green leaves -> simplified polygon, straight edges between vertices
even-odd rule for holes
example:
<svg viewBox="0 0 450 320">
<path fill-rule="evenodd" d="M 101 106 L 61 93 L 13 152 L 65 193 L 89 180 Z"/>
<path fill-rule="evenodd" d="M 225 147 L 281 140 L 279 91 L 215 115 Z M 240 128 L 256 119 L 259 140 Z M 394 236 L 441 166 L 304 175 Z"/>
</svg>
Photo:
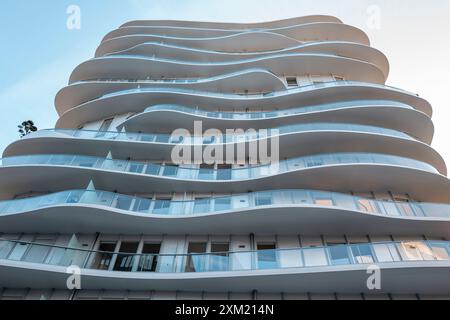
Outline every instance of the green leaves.
<svg viewBox="0 0 450 320">
<path fill-rule="evenodd" d="M 32 120 L 30 120 L 22 122 L 22 124 L 18 126 L 19 130 L 18 131 L 20 134 L 21 138 L 27 135 L 32 132 L 36 132 L 38 129 Z"/>
</svg>

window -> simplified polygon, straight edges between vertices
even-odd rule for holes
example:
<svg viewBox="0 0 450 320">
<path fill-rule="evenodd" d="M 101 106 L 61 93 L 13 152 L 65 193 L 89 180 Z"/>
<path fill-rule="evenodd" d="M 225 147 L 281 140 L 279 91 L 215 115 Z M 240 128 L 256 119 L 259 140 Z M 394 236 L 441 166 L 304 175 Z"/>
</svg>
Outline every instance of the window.
<svg viewBox="0 0 450 320">
<path fill-rule="evenodd" d="M 103 137 L 107 131 L 108 131 L 114 119 L 113 118 L 109 118 L 111 119 L 104 120 L 101 126 L 100 127 L 99 132 L 96 137 Z"/>
<path fill-rule="evenodd" d="M 157 268 L 158 258 L 158 256 L 160 252 L 161 247 L 161 243 L 144 243 L 142 254 L 139 264 L 139 271 L 142 272 L 155 272 Z"/>
<path fill-rule="evenodd" d="M 297 87 L 298 85 L 297 78 L 295 77 L 287 77 L 286 79 L 288 87 Z"/>
<path fill-rule="evenodd" d="M 105 243 L 100 243 L 98 250 L 98 251 L 92 263 L 92 264 L 91 268 L 101 270 L 108 270 L 116 247 L 116 243 L 115 242 L 111 242 L 107 243 L 103 242 Z"/>
<path fill-rule="evenodd" d="M 186 263 L 185 272 L 200 272 L 204 270 L 205 261 L 204 261 L 206 256 L 201 254 L 206 252 L 207 246 L 207 242 L 191 242 L 193 243 L 189 243 L 188 250 L 188 254 Z"/>
<path fill-rule="evenodd" d="M 118 254 L 116 260 L 114 267 L 114 271 L 129 272 L 133 270 L 133 266 L 135 259 L 135 257 L 138 257 L 132 253 L 136 253 L 139 246 L 139 242 L 123 242 L 122 241 L 119 252 L 122 254 Z"/>
</svg>

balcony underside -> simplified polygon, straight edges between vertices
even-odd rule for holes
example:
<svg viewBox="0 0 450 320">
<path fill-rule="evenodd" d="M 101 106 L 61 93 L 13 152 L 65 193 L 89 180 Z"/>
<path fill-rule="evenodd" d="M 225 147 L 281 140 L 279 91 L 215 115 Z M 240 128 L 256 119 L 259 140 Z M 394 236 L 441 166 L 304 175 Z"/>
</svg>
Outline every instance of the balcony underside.
<svg viewBox="0 0 450 320">
<path fill-rule="evenodd" d="M 234 108 L 255 110 L 273 110 L 274 106 L 280 109 L 315 105 L 335 102 L 352 100 L 377 99 L 398 101 L 409 105 L 431 117 L 432 113 L 431 105 L 425 100 L 414 95 L 387 87 L 364 83 L 341 84 L 338 82 L 331 85 L 326 84 L 297 89 L 266 96 L 244 96 L 212 93 L 178 89 L 157 89 L 149 88 L 141 89 L 131 92 L 124 92 L 85 103 L 74 108 L 67 106 L 58 110 L 61 115 L 56 125 L 57 128 L 75 128 L 86 123 L 129 112 L 143 112 L 149 105 L 166 104 L 175 104 L 193 107 L 197 106 L 199 109 L 216 111 L 220 108 Z"/>
<path fill-rule="evenodd" d="M 316 21 L 312 22 L 265 28 L 257 30 L 245 28 L 241 29 L 212 28 L 208 28 L 181 26 L 133 26 L 121 27 L 108 33 L 102 40 L 102 43 L 119 38 L 136 35 L 150 35 L 186 39 L 192 38 L 197 39 L 220 38 L 230 36 L 235 36 L 243 33 L 258 32 L 267 32 L 287 36 L 296 40 L 305 41 L 343 39 L 350 39 L 356 42 L 367 44 L 368 40 L 367 36 L 353 26 L 345 25 L 339 22 L 333 21 Z"/>
<path fill-rule="evenodd" d="M 217 234 L 247 234 L 254 233 L 259 235 L 288 234 L 298 234 L 314 236 L 318 234 L 326 234 L 330 236 L 339 236 L 343 234 L 382 236 L 393 233 L 397 236 L 413 236 L 419 234 L 423 234 L 429 237 L 450 237 L 450 218 L 406 217 L 397 217 L 359 211 L 355 211 L 338 208 L 302 205 L 277 205 L 192 215 L 170 215 L 137 213 L 98 205 L 67 204 L 52 206 L 28 212 L 0 215 L 0 232 L 9 233 L 39 233 L 44 234 L 61 233 L 74 234 L 72 233 L 91 234 L 95 233 L 132 235 L 139 234 L 179 234 L 202 235 L 206 233 Z"/>
<path fill-rule="evenodd" d="M 68 86 L 59 91 L 55 99 L 56 109 L 74 107 L 107 94 L 124 91 L 138 88 L 171 88 L 194 89 L 203 91 L 220 92 L 226 92 L 230 93 L 237 92 L 265 92 L 282 91 L 287 89 L 282 80 L 267 70 L 259 68 L 253 68 L 214 77 L 201 79 L 193 82 L 189 81 L 180 81 L 176 82 L 164 81 L 139 81 L 135 82 L 127 81 L 90 81 L 78 82 Z"/>
<path fill-rule="evenodd" d="M 180 61 L 157 58 L 150 58 L 143 56 L 116 55 L 91 59 L 77 66 L 70 77 L 69 84 L 81 81 L 87 81 L 93 79 L 139 79 L 144 80 L 149 77 L 153 79 L 172 78 L 206 78 L 252 68 L 260 68 L 268 70 L 277 75 L 302 75 L 313 74 L 338 75 L 348 80 L 384 84 L 386 79 L 383 73 L 377 66 L 363 61 L 339 56 L 313 53 L 294 53 L 290 54 L 280 54 L 276 55 L 223 63 L 198 63 L 187 61 Z"/>
<path fill-rule="evenodd" d="M 221 62 L 242 60 L 283 53 L 319 53 L 337 55 L 367 62 L 376 65 L 384 74 L 387 79 L 390 67 L 388 60 L 384 54 L 376 49 L 368 46 L 351 42 L 337 41 L 325 41 L 323 42 L 310 42 L 276 51 L 272 51 L 252 53 L 248 52 L 236 53 L 231 53 L 187 47 L 155 42 L 146 42 L 116 53 L 119 54 L 134 55 L 152 57 L 160 57 L 168 59 L 181 60 L 196 62 Z"/>
<path fill-rule="evenodd" d="M 0 168 L 0 196 L 5 199 L 10 199 L 19 194 L 23 194 L 31 191 L 38 192 L 69 190 L 86 187 L 92 179 L 95 184 L 96 188 L 107 191 L 117 190 L 121 193 L 140 193 L 144 190 L 151 192 L 192 192 L 245 193 L 251 191 L 260 191 L 278 189 L 309 189 L 340 192 L 351 190 L 359 192 L 384 192 L 389 191 L 400 194 L 409 194 L 411 198 L 426 202 L 450 203 L 450 183 L 445 176 L 425 171 L 398 166 L 388 165 L 353 164 L 340 164 L 299 170 L 262 178 L 246 180 L 222 181 L 207 181 L 174 179 L 161 176 L 153 176 L 79 167 L 68 167 L 52 165 L 26 165 Z"/>
<path fill-rule="evenodd" d="M 323 122 L 350 123 L 383 127 L 404 132 L 430 145 L 434 134 L 434 127 L 430 118 L 421 112 L 415 110 L 392 106 L 383 105 L 383 101 L 377 105 L 375 101 L 372 105 L 348 106 L 343 102 L 341 108 L 300 113 L 267 118 L 251 119 L 249 113 L 240 119 L 236 115 L 236 119 L 216 118 L 195 113 L 195 108 L 193 112 L 173 110 L 161 108 L 153 110 L 149 109 L 126 120 L 120 125 L 119 129 L 125 128 L 126 132 L 142 132 L 146 133 L 167 132 L 186 127 L 186 123 L 194 123 L 194 121 L 202 121 L 203 130 L 214 128 L 224 131 L 229 128 L 256 129 L 262 129 L 285 125 L 306 123 Z"/>
<path fill-rule="evenodd" d="M 366 271 L 366 265 L 349 266 L 318 267 L 310 268 L 258 271 L 249 271 L 222 273 L 161 274 L 149 273 L 144 274 L 89 270 L 82 270 L 81 285 L 84 290 L 103 288 L 107 290 L 172 290 L 222 292 L 249 292 L 255 290 L 263 292 L 279 292 L 292 293 L 301 292 L 326 293 L 334 292 L 347 293 L 359 293 L 380 294 L 384 293 L 401 294 L 450 294 L 450 262 L 406 262 L 390 264 L 380 264 L 382 278 L 382 290 L 370 291 L 367 287 L 367 280 L 369 276 Z M 54 267 L 37 264 L 0 260 L 0 282 L 6 287 L 19 287 L 35 289 L 49 288 L 66 289 L 66 282 L 69 276 L 64 267 Z"/>
<path fill-rule="evenodd" d="M 145 42 L 154 41 L 211 50 L 229 52 L 252 52 L 271 51 L 297 45 L 303 42 L 308 42 L 320 40 L 325 41 L 345 41 L 357 43 L 365 45 L 370 45 L 370 41 L 365 33 L 355 27 L 339 23 L 327 23 L 314 23 L 281 28 L 272 30 L 263 30 L 243 31 L 233 34 L 204 37 L 199 37 L 191 36 L 189 37 L 160 35 L 156 33 L 150 34 L 146 33 L 117 36 L 104 40 L 97 49 L 95 55 L 96 57 L 103 56 L 116 52 L 121 51 Z"/>
<path fill-rule="evenodd" d="M 298 17 L 264 22 L 248 23 L 220 22 L 187 21 L 175 20 L 136 20 L 130 21 L 120 26 L 119 28 L 139 26 L 170 26 L 183 28 L 186 27 L 212 29 L 222 29 L 226 30 L 231 29 L 267 28 L 280 28 L 293 25 L 305 24 L 308 23 L 323 22 L 342 23 L 342 21 L 334 16 L 324 15 L 308 15 L 306 16 Z"/>
<path fill-rule="evenodd" d="M 426 144 L 415 140 L 380 134 L 348 131 L 319 130 L 315 131 L 296 132 L 278 135 L 279 149 L 279 160 L 323 153 L 356 152 L 362 152 L 379 153 L 399 156 L 413 159 L 427 163 L 436 168 L 441 174 L 446 175 L 447 169 L 445 162 L 439 153 Z M 5 157 L 24 155 L 43 154 L 79 154 L 103 157 L 110 152 L 116 159 L 126 159 L 131 157 L 135 160 L 158 161 L 171 159 L 172 152 L 177 145 L 173 143 L 150 142 L 133 140 L 125 135 L 120 139 L 94 138 L 94 131 L 91 138 L 76 137 L 62 133 L 42 131 L 29 136 L 10 145 L 4 152 Z M 234 146 L 234 150 L 240 150 L 243 146 L 245 150 L 245 157 L 249 156 L 249 142 L 213 145 L 203 145 L 202 150 L 216 146 L 225 152 L 227 146 Z M 191 161 L 194 161 L 196 146 L 186 145 L 186 149 L 191 150 Z M 270 145 L 270 139 L 259 139 L 258 143 Z"/>
</svg>

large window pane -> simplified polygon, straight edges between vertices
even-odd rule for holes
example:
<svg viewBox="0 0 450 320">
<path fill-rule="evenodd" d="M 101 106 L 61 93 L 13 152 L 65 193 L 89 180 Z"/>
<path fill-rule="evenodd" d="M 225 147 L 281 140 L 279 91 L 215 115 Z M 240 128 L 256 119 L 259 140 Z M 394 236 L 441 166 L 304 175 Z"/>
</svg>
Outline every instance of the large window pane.
<svg viewBox="0 0 450 320">
<path fill-rule="evenodd" d="M 133 267 L 136 256 L 132 253 L 136 253 L 139 245 L 139 242 L 123 242 L 122 241 L 119 252 L 122 254 L 118 254 L 114 265 L 114 271 L 129 272 L 133 270 Z"/>
<path fill-rule="evenodd" d="M 99 252 L 96 253 L 92 263 L 91 266 L 92 269 L 104 270 L 108 270 L 110 266 L 112 258 L 113 258 L 115 247 L 116 249 L 116 243 L 100 243 L 98 250 Z"/>
<path fill-rule="evenodd" d="M 258 268 L 261 269 L 273 269 L 278 268 L 278 263 L 277 259 L 276 246 L 275 244 L 258 244 L 257 248 L 258 248 L 257 256 L 258 262 Z"/>
</svg>

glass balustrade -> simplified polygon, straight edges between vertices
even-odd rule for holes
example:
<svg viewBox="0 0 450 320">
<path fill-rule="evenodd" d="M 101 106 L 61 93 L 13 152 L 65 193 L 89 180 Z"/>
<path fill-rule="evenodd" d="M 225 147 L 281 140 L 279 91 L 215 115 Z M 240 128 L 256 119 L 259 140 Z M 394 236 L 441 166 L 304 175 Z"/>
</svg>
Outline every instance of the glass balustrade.
<svg viewBox="0 0 450 320">
<path fill-rule="evenodd" d="M 93 139 L 106 140 L 129 141 L 168 144 L 181 144 L 186 145 L 193 144 L 197 145 L 233 143 L 253 141 L 276 136 L 293 134 L 305 132 L 323 131 L 363 133 L 384 135 L 411 140 L 417 140 L 417 139 L 403 132 L 380 127 L 352 124 L 328 123 L 312 123 L 308 124 L 299 124 L 283 126 L 262 131 L 257 131 L 251 133 L 228 135 L 219 135 L 209 138 L 213 140 L 208 141 L 208 137 L 195 136 L 173 136 L 169 134 L 153 134 L 128 132 L 106 131 L 77 130 L 71 129 L 45 129 L 29 136 L 29 139 L 44 133 L 53 133 L 81 139 Z"/>
<path fill-rule="evenodd" d="M 100 99 L 134 93 L 150 93 L 155 92 L 180 93 L 202 95 L 214 98 L 228 98 L 237 96 L 241 99 L 246 99 L 255 100 L 259 98 L 274 97 L 284 96 L 309 91 L 316 89 L 327 88 L 351 86 L 369 87 L 379 89 L 386 89 L 413 96 L 417 97 L 417 95 L 399 88 L 385 85 L 356 81 L 330 81 L 328 82 L 316 83 L 285 90 L 282 91 L 270 92 L 259 94 L 251 94 L 245 95 L 229 94 L 214 92 L 175 88 L 135 88 L 109 93 L 88 101 L 84 102 L 85 103 Z M 130 80 L 129 79 L 125 82 L 135 82 L 146 81 L 144 80 L 136 79 Z M 117 80 L 111 79 L 110 82 L 124 81 L 122 80 Z M 106 80 L 99 80 L 100 81 L 104 81 L 109 82 Z"/>
<path fill-rule="evenodd" d="M 286 269 L 315 267 L 334 267 L 354 265 L 389 264 L 397 264 L 408 261 L 408 268 L 411 262 L 441 262 L 450 261 L 450 242 L 444 241 L 411 241 L 349 244 L 331 246 L 268 250 L 223 252 L 195 254 L 148 254 L 96 251 L 62 247 L 17 241 L 0 240 L 0 260 L 20 261 L 44 265 L 65 267 L 76 265 L 83 269 L 123 272 L 148 273 L 196 273 Z"/>
<path fill-rule="evenodd" d="M 310 106 L 263 112 L 215 112 L 192 108 L 180 105 L 157 105 L 149 107 L 143 113 L 157 111 L 176 111 L 204 117 L 219 119 L 246 120 L 270 119 L 313 112 L 324 111 L 346 108 L 371 107 L 393 107 L 413 110 L 414 108 L 406 104 L 400 102 L 387 100 L 357 100 L 353 101 L 350 101 Z M 134 118 L 141 116 L 143 114 L 137 114 Z"/>
<path fill-rule="evenodd" d="M 139 82 L 161 84 L 176 84 L 199 83 L 207 83 L 223 79 L 234 77 L 239 75 L 246 74 L 254 72 L 260 72 L 274 75 L 270 70 L 259 68 L 251 68 L 243 70 L 210 77 L 202 78 L 177 78 L 169 79 L 171 78 L 161 79 L 147 79 L 143 80 L 137 79 L 108 79 L 102 78 L 92 79 L 80 81 L 75 82 L 74 84 L 78 84 L 83 83 L 89 81 L 114 82 Z M 168 59 L 158 59 L 161 61 L 173 61 Z M 115 54 L 114 57 L 118 57 Z"/>
<path fill-rule="evenodd" d="M 149 162 L 143 162 L 102 158 L 87 156 L 61 154 L 57 155 L 29 155 L 3 158 L 0 162 L 0 166 L 5 167 L 31 165 L 61 166 L 87 168 L 163 177 L 182 180 L 213 181 L 241 181 L 272 176 L 305 169 L 327 166 L 350 164 L 375 164 L 406 167 L 438 174 L 438 170 L 431 165 L 417 160 L 397 156 L 367 153 L 336 153 L 334 154 L 323 154 L 294 158 L 270 164 L 229 169 L 206 169 L 183 166 L 162 165 Z M 229 180 L 219 180 L 225 178 Z"/>
<path fill-rule="evenodd" d="M 251 211 L 252 209 L 289 207 L 298 208 L 331 208 L 343 210 L 363 212 L 367 214 L 394 217 L 433 218 L 450 219 L 450 204 L 390 201 L 378 200 L 331 192 L 311 190 L 299 190 L 286 190 L 268 191 L 183 201 L 171 200 L 156 200 L 124 195 L 105 191 L 73 190 L 40 196 L 0 202 L 0 216 L 36 210 L 55 206 L 68 205 L 90 205 L 122 210 L 146 215 L 189 216 L 225 213 L 231 211 Z"/>
<path fill-rule="evenodd" d="M 341 164 L 373 164 L 396 165 L 437 173 L 437 170 L 432 166 L 423 162 L 407 158 L 381 154 L 355 153 L 337 153 L 335 154 L 323 154 L 290 159 L 267 165 L 262 165 L 230 169 L 219 169 L 215 170 L 194 168 L 185 166 L 180 166 L 164 165 L 147 162 L 140 162 L 125 160 L 118 160 L 101 158 L 88 156 L 70 155 L 33 155 L 10 157 L 1 159 L 1 166 L 5 167 L 9 166 L 28 165 L 51 165 L 101 169 L 122 172 L 160 176 L 179 179 L 194 180 L 218 181 L 218 177 L 231 177 L 230 180 L 244 180 L 270 176 L 302 169 Z"/>
</svg>

